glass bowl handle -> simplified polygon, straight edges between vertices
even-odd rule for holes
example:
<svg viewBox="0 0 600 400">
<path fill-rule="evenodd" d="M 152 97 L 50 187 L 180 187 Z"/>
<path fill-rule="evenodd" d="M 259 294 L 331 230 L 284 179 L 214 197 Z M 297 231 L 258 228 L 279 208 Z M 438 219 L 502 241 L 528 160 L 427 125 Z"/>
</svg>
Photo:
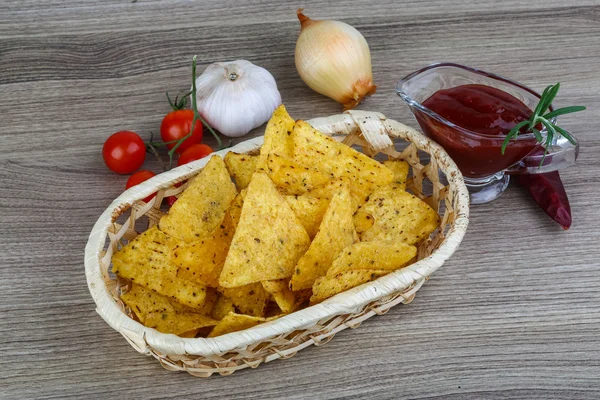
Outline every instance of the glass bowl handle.
<svg viewBox="0 0 600 400">
<path fill-rule="evenodd" d="M 574 165 L 577 159 L 579 152 L 579 143 L 575 137 L 571 135 L 575 141 L 574 145 L 565 138 L 561 136 L 555 137 L 545 157 L 543 156 L 544 152 L 544 148 L 540 145 L 534 151 L 517 163 L 508 168 L 505 172 L 509 174 L 532 174 L 552 172 Z"/>
</svg>

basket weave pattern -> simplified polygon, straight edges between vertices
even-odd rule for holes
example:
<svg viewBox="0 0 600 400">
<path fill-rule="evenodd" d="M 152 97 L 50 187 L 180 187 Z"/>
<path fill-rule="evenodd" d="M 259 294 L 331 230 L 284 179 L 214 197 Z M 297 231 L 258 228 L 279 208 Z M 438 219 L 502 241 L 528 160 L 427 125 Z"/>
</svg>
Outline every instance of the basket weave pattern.
<svg viewBox="0 0 600 400">
<path fill-rule="evenodd" d="M 160 175 L 131 189 L 116 199 L 99 219 L 90 236 L 86 250 L 86 273 L 90 290 L 97 304 L 97 311 L 113 328 L 120 332 L 137 351 L 154 356 L 167 370 L 186 371 L 194 376 L 207 377 L 215 373 L 226 375 L 247 367 L 254 368 L 261 364 L 279 358 L 290 358 L 306 346 L 326 344 L 338 332 L 347 328 L 355 328 L 371 316 L 384 314 L 395 305 L 410 302 L 431 273 L 441 266 L 460 244 L 468 223 L 468 195 L 460 173 L 443 149 L 412 128 L 386 118 L 382 114 L 364 111 L 351 111 L 344 114 L 307 121 L 315 128 L 352 146 L 360 146 L 366 155 L 405 160 L 409 163 L 412 173 L 407 182 L 407 190 L 424 200 L 442 216 L 440 226 L 429 238 L 418 246 L 417 262 L 410 266 L 338 295 L 322 303 L 247 330 L 209 339 L 186 339 L 160 333 L 133 320 L 131 312 L 119 299 L 119 295 L 129 289 L 129 282 L 110 275 L 112 254 L 141 231 L 155 225 L 163 214 L 159 207 L 165 196 L 178 196 L 186 187 L 185 183 L 178 187 L 173 186 L 196 175 L 209 160 L 203 159 Z M 217 154 L 223 156 L 228 150 L 243 153 L 257 153 L 263 139 L 258 137 Z M 147 204 L 140 200 L 157 191 L 156 197 Z M 402 142 L 407 146 L 400 150 Z"/>
</svg>

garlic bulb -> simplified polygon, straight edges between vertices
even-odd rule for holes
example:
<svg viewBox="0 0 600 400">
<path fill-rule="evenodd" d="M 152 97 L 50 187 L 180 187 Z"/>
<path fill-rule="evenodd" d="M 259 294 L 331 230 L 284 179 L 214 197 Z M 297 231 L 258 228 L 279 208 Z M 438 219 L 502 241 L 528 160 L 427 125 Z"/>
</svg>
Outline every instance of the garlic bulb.
<svg viewBox="0 0 600 400">
<path fill-rule="evenodd" d="M 281 97 L 273 76 L 265 69 L 245 60 L 237 60 L 231 62 L 215 63 L 208 66 L 202 74 L 196 78 L 196 97 L 198 110 L 207 123 L 225 135 L 231 137 L 240 137 L 266 122 L 271 116 L 273 112 L 281 103 Z"/>
<path fill-rule="evenodd" d="M 296 45 L 295 56 L 296 67 L 303 81 L 312 89 L 343 104 L 345 109 L 352 109 L 361 102 L 364 97 L 375 93 L 376 87 L 373 83 L 372 78 L 371 59 L 368 45 L 361 33 L 349 25 L 339 21 L 323 20 L 313 20 L 307 17 L 302 13 L 302 9 L 298 9 L 297 14 L 301 24 L 301 31 Z"/>
</svg>

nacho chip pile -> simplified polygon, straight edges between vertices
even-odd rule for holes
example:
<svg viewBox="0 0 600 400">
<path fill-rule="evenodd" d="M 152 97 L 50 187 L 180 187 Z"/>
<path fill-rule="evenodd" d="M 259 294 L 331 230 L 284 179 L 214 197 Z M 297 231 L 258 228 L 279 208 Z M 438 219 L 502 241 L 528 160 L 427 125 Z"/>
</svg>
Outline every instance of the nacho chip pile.
<svg viewBox="0 0 600 400">
<path fill-rule="evenodd" d="M 410 166 L 405 161 L 391 160 L 380 163 L 317 131 L 304 121 L 294 121 L 281 105 L 274 113 L 266 128 L 264 143 L 258 155 L 228 153 L 224 158 L 213 156 L 158 224 L 138 236 L 113 255 L 113 272 L 131 282 L 130 289 L 120 297 L 140 322 L 161 332 L 187 337 L 214 337 L 252 327 L 318 302 L 406 266 L 416 260 L 416 245 L 427 238 L 439 225 L 439 215 L 425 203 L 405 190 Z"/>
</svg>

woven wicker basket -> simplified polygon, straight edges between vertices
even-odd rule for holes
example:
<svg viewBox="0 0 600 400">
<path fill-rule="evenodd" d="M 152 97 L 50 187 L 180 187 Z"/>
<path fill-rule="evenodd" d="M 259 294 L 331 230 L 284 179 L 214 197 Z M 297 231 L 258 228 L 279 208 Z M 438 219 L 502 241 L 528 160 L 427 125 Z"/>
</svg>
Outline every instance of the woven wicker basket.
<svg viewBox="0 0 600 400">
<path fill-rule="evenodd" d="M 333 297 L 323 302 L 250 329 L 213 338 L 182 338 L 145 327 L 131 318 L 131 313 L 118 298 L 121 291 L 127 290 L 129 283 L 109 273 L 112 254 L 121 245 L 157 222 L 161 216 L 160 203 L 165 196 L 178 195 L 186 186 L 174 187 L 175 183 L 181 182 L 197 174 L 207 162 L 208 157 L 159 175 L 125 192 L 112 203 L 95 224 L 85 250 L 85 267 L 89 289 L 97 305 L 97 311 L 108 324 L 124 336 L 137 351 L 155 357 L 167 369 L 187 372 L 195 376 L 207 377 L 215 373 L 226 375 L 247 367 L 256 368 L 259 364 L 279 358 L 289 358 L 307 346 L 327 343 L 336 333 L 349 327 L 355 328 L 368 318 L 386 313 L 391 307 L 399 303 L 409 303 L 428 277 L 452 255 L 459 245 L 468 225 L 469 197 L 461 175 L 456 166 L 443 149 L 416 130 L 374 112 L 351 111 L 344 114 L 307 121 L 315 128 L 348 144 L 361 146 L 364 153 L 372 157 L 382 154 L 392 159 L 403 159 L 410 164 L 412 172 L 406 188 L 438 211 L 441 217 L 440 227 L 418 249 L 418 261 L 407 267 Z M 222 156 L 228 151 L 243 153 L 257 153 L 264 139 L 260 136 L 215 154 Z M 147 204 L 139 200 L 158 190 L 157 196 Z"/>
</svg>

